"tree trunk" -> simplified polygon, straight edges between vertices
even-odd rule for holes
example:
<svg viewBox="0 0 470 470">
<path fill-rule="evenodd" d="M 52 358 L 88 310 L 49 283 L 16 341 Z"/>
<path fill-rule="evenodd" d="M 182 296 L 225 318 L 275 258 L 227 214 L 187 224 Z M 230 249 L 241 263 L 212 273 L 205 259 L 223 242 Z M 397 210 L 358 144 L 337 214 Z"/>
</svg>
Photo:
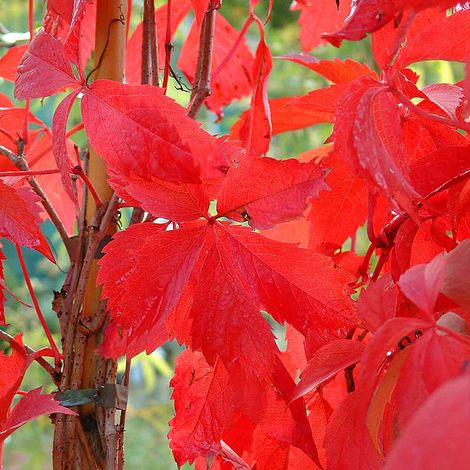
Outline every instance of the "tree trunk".
<svg viewBox="0 0 470 470">
<path fill-rule="evenodd" d="M 108 183 L 103 161 L 91 149 L 85 165 L 88 178 L 98 194 L 103 204 L 98 207 L 88 190 L 85 195 L 84 209 L 79 219 L 79 233 L 77 239 L 76 253 L 61 292 L 56 294 L 54 309 L 59 314 L 64 354 L 64 363 L 60 391 L 95 389 L 105 403 L 98 405 L 94 402 L 75 407 L 78 417 L 58 415 L 55 424 L 53 463 L 53 470 L 104 469 L 111 470 L 123 468 L 122 437 L 124 432 L 116 423 L 116 377 L 117 361 L 107 360 L 97 355 L 96 349 L 101 340 L 106 319 L 106 306 L 100 299 L 100 290 L 96 284 L 99 256 L 105 243 L 115 230 L 116 199 Z M 123 80 L 125 44 L 126 40 L 126 0 L 97 0 L 97 7 L 94 79 Z"/>
</svg>

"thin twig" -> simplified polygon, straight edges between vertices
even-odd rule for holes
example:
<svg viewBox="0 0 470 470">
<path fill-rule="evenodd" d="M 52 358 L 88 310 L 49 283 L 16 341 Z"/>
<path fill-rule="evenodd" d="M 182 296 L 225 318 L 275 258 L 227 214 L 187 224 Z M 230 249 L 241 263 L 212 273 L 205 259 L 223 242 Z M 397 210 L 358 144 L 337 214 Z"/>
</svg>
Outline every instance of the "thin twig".
<svg viewBox="0 0 470 470">
<path fill-rule="evenodd" d="M 407 97 L 400 91 L 392 87 L 391 90 L 392 94 L 397 98 L 399 102 L 416 114 L 428 120 L 441 123 L 445 125 L 461 129 L 467 132 L 470 132 L 470 124 L 456 119 L 447 118 L 442 116 L 436 115 L 428 112 L 416 105 Z"/>
<path fill-rule="evenodd" d="M 51 169 L 49 170 L 42 170 L 20 171 L 22 170 L 14 171 L 10 171 L 0 172 L 0 177 L 16 177 L 14 176 L 24 177 L 42 175 L 43 175 L 57 174 L 61 172 L 57 169 Z"/>
<path fill-rule="evenodd" d="M 167 16 L 165 38 L 165 58 L 164 71 L 163 82 L 162 86 L 166 94 L 170 70 L 171 57 L 173 49 L 173 45 L 171 41 L 171 23 L 172 1 L 168 0 L 167 3 Z"/>
<path fill-rule="evenodd" d="M 213 8 L 207 11 L 204 17 L 201 27 L 199 50 L 195 77 L 194 79 L 190 105 L 188 111 L 188 116 L 194 119 L 197 115 L 206 98 L 211 95 L 210 81 L 212 57 L 215 23 L 217 10 Z"/>
<path fill-rule="evenodd" d="M 35 355 L 34 359 L 49 375 L 56 385 L 59 385 L 60 381 L 57 373 L 54 369 L 44 358 L 40 356 L 36 356 L 37 352 L 33 349 L 27 345 L 23 344 L 25 352 L 29 355 Z M 7 342 L 11 345 L 13 344 L 17 344 L 15 338 L 4 331 L 0 329 L 0 339 L 1 339 Z"/>
<path fill-rule="evenodd" d="M 32 285 L 31 281 L 20 246 L 17 243 L 15 244 L 18 257 L 24 278 L 30 295 L 32 300 L 39 320 L 48 340 L 51 347 L 54 353 L 55 364 L 58 371 L 60 370 L 61 364 L 61 355 L 54 340 L 40 308 L 37 298 Z"/>
</svg>

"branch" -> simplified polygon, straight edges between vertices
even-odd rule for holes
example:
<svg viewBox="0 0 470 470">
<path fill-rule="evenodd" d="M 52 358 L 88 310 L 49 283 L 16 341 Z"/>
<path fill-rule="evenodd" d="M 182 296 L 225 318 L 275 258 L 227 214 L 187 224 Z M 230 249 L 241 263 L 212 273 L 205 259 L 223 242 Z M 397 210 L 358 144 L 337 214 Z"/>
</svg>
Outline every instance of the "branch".
<svg viewBox="0 0 470 470">
<path fill-rule="evenodd" d="M 210 81 L 210 75 L 212 60 L 213 43 L 216 15 L 217 9 L 211 8 L 205 14 L 201 27 L 200 40 L 198 58 L 191 99 L 188 111 L 188 116 L 194 120 L 205 100 L 211 94 Z"/>
<path fill-rule="evenodd" d="M 154 0 L 145 0 L 144 3 L 143 22 L 142 37 L 142 54 L 141 77 L 141 84 L 151 84 L 154 86 L 159 86 L 158 67 L 157 45 L 156 40 L 155 15 Z"/>
<path fill-rule="evenodd" d="M 34 176 L 30 176 L 28 179 L 29 184 L 36 193 L 41 198 L 41 202 L 50 219 L 55 226 L 61 237 L 68 253 L 68 254 L 71 259 L 73 254 L 72 247 L 72 243 L 64 226 L 58 215 L 49 200 L 42 188 L 39 184 Z M 28 164 L 23 155 L 17 155 L 5 147 L 0 145 L 0 154 L 5 156 L 20 170 L 26 172 L 30 171 Z"/>
<path fill-rule="evenodd" d="M 106 232 L 109 225 L 113 219 L 118 200 L 117 196 L 114 194 L 108 204 L 104 203 L 97 211 L 89 228 L 88 244 L 81 271 L 74 297 L 74 301 L 68 322 L 68 327 L 65 342 L 64 342 L 66 349 L 64 352 L 64 357 L 72 357 L 72 353 L 74 344 L 73 340 L 78 326 L 78 322 L 85 293 L 86 288 L 99 243 Z M 69 379 L 73 379 L 71 372 L 72 363 L 69 361 L 65 363 L 64 376 Z"/>
</svg>

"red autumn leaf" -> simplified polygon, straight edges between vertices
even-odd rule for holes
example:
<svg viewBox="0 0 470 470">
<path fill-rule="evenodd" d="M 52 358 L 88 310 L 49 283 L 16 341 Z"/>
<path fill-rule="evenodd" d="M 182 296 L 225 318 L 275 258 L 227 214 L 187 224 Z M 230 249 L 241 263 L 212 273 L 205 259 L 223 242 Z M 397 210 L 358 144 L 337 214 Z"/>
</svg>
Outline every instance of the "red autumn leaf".
<svg viewBox="0 0 470 470">
<path fill-rule="evenodd" d="M 18 391 L 27 368 L 39 353 L 27 355 L 24 348 L 21 335 L 17 335 L 11 343 L 12 349 L 10 356 L 0 351 L 0 466 L 2 465 L 1 458 L 3 443 L 6 438 L 22 425 L 31 420 L 39 416 L 54 413 L 76 414 L 74 412 L 61 406 L 58 402 L 53 399 L 52 395 L 40 395 L 41 388 L 34 389 L 27 393 L 12 408 L 12 403 L 15 395 Z"/>
<path fill-rule="evenodd" d="M 403 431 L 388 457 L 384 469 L 389 470 L 395 470 L 409 468 L 411 461 L 414 468 L 465 468 L 469 458 L 469 449 L 467 435 L 464 431 L 470 419 L 470 402 L 468 398 L 470 394 L 470 379 L 467 373 L 444 384 L 434 392 L 417 412 Z M 415 445 L 419 441 L 419 446 Z"/>
<path fill-rule="evenodd" d="M 367 33 L 374 32 L 393 20 L 402 21 L 408 21 L 407 15 L 413 15 L 417 11 L 437 6 L 444 8 L 453 6 L 458 2 L 455 0 L 359 0 L 341 29 L 333 33 L 324 34 L 323 37 L 338 48 L 343 40 L 359 40 L 365 37 Z"/>
<path fill-rule="evenodd" d="M 222 118 L 222 108 L 230 103 L 235 99 L 239 99 L 249 94 L 252 88 L 252 80 L 253 56 L 245 41 L 242 41 L 229 61 L 223 67 L 216 77 L 211 79 L 211 93 L 205 102 L 208 108 Z M 215 71 L 227 56 L 237 39 L 239 34 L 221 14 L 217 13 L 215 20 L 214 40 L 211 69 Z M 193 84 L 196 68 L 197 58 L 193 51 L 198 47 L 200 33 L 197 26 L 194 22 L 183 45 L 178 62 L 178 66 L 188 79 Z"/>
<path fill-rule="evenodd" d="M 333 468 L 345 470 L 379 470 L 381 459 L 373 447 L 365 421 L 359 400 L 359 392 L 356 391 L 348 395 L 338 408 L 336 408 L 328 424 L 324 445 L 326 449 L 327 468 Z"/>
<path fill-rule="evenodd" d="M 444 60 L 465 62 L 470 55 L 470 45 L 468 41 L 462 41 L 457 38 L 466 37 L 470 34 L 470 10 L 463 10 L 434 23 L 409 40 L 406 45 L 399 53 L 394 63 L 394 67 L 402 68 L 412 63 L 427 60 Z M 436 42 L 436 37 L 440 38 Z"/>
<path fill-rule="evenodd" d="M 446 382 L 458 376 L 465 367 L 465 360 L 470 352 L 470 344 L 464 340 L 465 336 L 444 334 L 438 330 L 432 329 L 414 341 L 413 345 L 408 348 L 410 352 L 400 370 L 400 375 L 394 392 L 395 412 L 395 423 L 400 433 L 405 429 L 410 420 L 433 392 Z"/>
<path fill-rule="evenodd" d="M 327 344 L 318 350 L 309 361 L 308 366 L 301 372 L 300 381 L 297 385 L 292 398 L 294 400 L 314 390 L 323 383 L 341 370 L 359 361 L 364 349 L 364 345 L 356 341 L 341 339 Z"/>
<path fill-rule="evenodd" d="M 58 413 L 75 415 L 75 412 L 62 406 L 54 398 L 52 394 L 41 394 L 41 386 L 28 392 L 19 400 L 9 413 L 6 423 L 0 424 L 0 442 L 5 440 L 9 435 L 28 422 L 40 416 Z"/>
<path fill-rule="evenodd" d="M 178 465 L 183 465 L 187 460 L 191 464 L 198 455 L 215 455 L 221 451 L 220 441 L 223 431 L 229 426 L 233 415 L 233 411 L 225 395 L 229 379 L 227 371 L 220 361 L 216 362 L 215 367 L 211 367 L 200 353 L 191 353 L 188 349 L 178 357 L 175 370 L 175 375 L 170 384 L 173 388 L 172 398 L 175 403 L 175 417 L 169 422 L 171 429 L 168 436 L 173 454 Z"/>
<path fill-rule="evenodd" d="M 322 33 L 337 29 L 343 24 L 344 20 L 348 15 L 350 11 L 350 6 L 348 1 L 341 1 L 338 8 L 333 0 L 317 0 L 310 2 L 305 2 L 293 1 L 291 9 L 295 11 L 299 9 L 301 13 L 298 21 L 301 28 L 300 39 L 302 51 L 307 52 L 324 42 L 322 38 Z"/>
<path fill-rule="evenodd" d="M 338 153 L 332 152 L 322 161 L 322 165 L 332 168 L 325 179 L 331 191 L 321 193 L 318 199 L 312 201 L 311 210 L 308 218 L 311 222 L 310 239 L 310 247 L 318 251 L 326 252 L 337 249 L 345 242 L 348 237 L 353 236 L 358 228 L 363 225 L 367 217 L 367 190 L 362 180 L 352 174 L 345 162 L 339 158 Z"/>
<path fill-rule="evenodd" d="M 139 224 L 115 236 L 116 241 L 106 247 L 107 256 L 102 261 L 104 267 L 100 271 L 99 282 L 104 284 L 102 295 L 109 298 L 108 304 L 113 313 L 113 318 L 118 321 L 122 328 L 130 329 L 129 336 L 135 338 L 141 327 L 141 351 L 146 348 L 145 340 L 146 332 L 151 330 L 153 323 L 159 324 L 163 332 L 167 315 L 176 307 L 184 287 L 198 258 L 203 246 L 206 229 L 201 223 L 197 222 L 179 230 L 165 231 L 165 227 L 152 224 Z M 153 259 L 144 254 L 158 250 L 161 261 L 156 270 Z M 122 263 L 113 262 L 110 266 L 105 262 L 118 256 Z M 169 335 L 162 334 L 165 340 Z M 156 280 L 149 284 L 149 279 Z"/>
<path fill-rule="evenodd" d="M 389 57 L 394 49 L 397 36 L 399 29 L 391 22 L 372 34 L 372 49 L 375 60 L 381 69 L 385 69 L 388 62 L 395 57 Z M 412 39 L 424 29 L 436 22 L 446 18 L 446 11 L 437 7 L 419 11 L 413 19 L 406 32 L 404 40 L 407 42 Z"/>
<path fill-rule="evenodd" d="M 202 173 L 205 177 L 220 173 L 220 162 L 226 159 L 216 139 L 200 128 L 197 122 L 187 117 L 185 109 L 166 96 L 161 89 L 150 86 L 132 86 L 106 80 L 98 80 L 87 89 L 82 101 L 82 112 L 84 125 L 92 147 L 106 161 L 111 177 L 118 173 L 127 176 L 131 170 L 139 176 L 154 176 L 175 182 L 198 182 Z M 119 133 L 114 132 L 119 128 Z"/>
<path fill-rule="evenodd" d="M 248 154 L 252 153 L 257 156 L 263 155 L 268 151 L 272 132 L 271 118 L 267 94 L 268 79 L 272 68 L 272 58 L 270 50 L 265 40 L 263 26 L 258 18 L 257 21 L 260 33 L 260 41 L 257 48 L 253 69 L 252 76 L 253 89 L 250 108 L 247 114 L 246 120 L 239 130 L 238 134 Z"/>
<path fill-rule="evenodd" d="M 35 36 L 21 62 L 18 68 L 15 84 L 15 96 L 17 99 L 40 98 L 53 94 L 66 86 L 77 85 L 78 83 L 73 73 L 70 62 L 65 57 L 63 45 L 60 40 L 55 38 L 41 29 Z"/>
<path fill-rule="evenodd" d="M 343 94 L 343 97 L 338 104 L 335 119 L 336 126 L 334 132 L 335 148 L 357 174 L 366 180 L 370 188 L 378 188 L 393 204 L 401 206 L 414 218 L 416 213 L 414 202 L 421 198 L 408 181 L 408 171 L 402 135 L 400 111 L 392 96 L 380 85 L 368 79 L 358 79 L 350 84 Z"/>
<path fill-rule="evenodd" d="M 401 276 L 398 284 L 402 292 L 419 307 L 428 314 L 432 318 L 435 304 L 444 280 L 447 258 L 443 255 L 438 255 L 429 263 L 416 265 L 409 269 Z"/>
<path fill-rule="evenodd" d="M 358 316 L 368 330 L 372 332 L 376 331 L 388 320 L 396 316 L 398 304 L 398 289 L 390 274 L 386 273 L 376 281 L 371 283 L 364 289 L 361 292 L 357 306 L 357 312 Z"/>
<path fill-rule="evenodd" d="M 126 83 L 134 85 L 141 84 L 141 70 L 142 56 L 141 52 L 142 46 L 142 21 L 137 26 L 127 43 L 126 50 L 125 75 L 126 79 Z M 167 4 L 164 4 L 155 11 L 156 31 L 157 36 L 158 62 L 160 68 L 165 64 L 165 49 L 167 18 Z M 179 25 L 188 13 L 191 7 L 189 0 L 172 0 L 171 4 L 170 33 L 172 39 Z"/>
<path fill-rule="evenodd" d="M 5 237 L 14 243 L 36 250 L 54 262 L 54 258 L 46 240 L 42 234 L 39 225 L 41 220 L 39 216 L 40 209 L 38 205 L 39 197 L 31 190 L 27 188 L 20 188 L 16 189 L 0 181 L 0 236 Z"/>
<path fill-rule="evenodd" d="M 25 45 L 20 45 L 9 48 L 5 54 L 1 57 L 0 62 L 0 77 L 10 81 L 15 81 L 18 66 L 20 63 L 22 58 L 28 49 L 28 45 L 24 44 Z"/>
<path fill-rule="evenodd" d="M 458 175 L 470 169 L 470 145 L 460 146 L 449 146 L 441 145 L 438 149 L 425 155 L 413 162 L 410 166 L 410 178 L 417 191 L 424 195 L 427 195 Z"/>
<path fill-rule="evenodd" d="M 221 187 L 217 205 L 218 213 L 235 220 L 248 220 L 252 227 L 265 230 L 274 226 L 279 223 L 298 218 L 306 209 L 309 198 L 318 197 L 320 191 L 330 189 L 324 182 L 326 171 L 314 162 L 302 163 L 294 159 L 278 161 L 270 158 L 261 158 L 253 160 L 246 158 L 236 168 L 229 171 Z"/>
<path fill-rule="evenodd" d="M 194 294 L 194 302 L 190 313 L 192 317 L 191 333 L 192 337 L 189 341 L 193 350 L 201 350 L 209 363 L 215 364 L 219 355 L 226 367 L 233 376 L 242 378 L 240 388 L 254 387 L 252 377 L 254 376 L 262 380 L 273 375 L 277 347 L 270 327 L 260 314 L 259 307 L 240 278 L 239 272 L 233 268 L 230 257 L 222 256 L 226 250 L 224 232 L 219 232 L 211 247 L 200 273 L 198 286 Z M 216 294 L 207 299 L 207 286 L 211 287 Z"/>
<path fill-rule="evenodd" d="M 83 32 L 84 29 L 82 25 L 83 22 L 96 23 L 95 14 L 91 15 L 92 5 L 86 0 L 76 0 L 74 3 L 72 16 L 68 33 L 64 43 L 64 53 L 78 68 L 79 73 L 82 73 L 82 68 L 85 64 L 87 57 L 81 57 L 81 47 L 82 36 L 85 36 L 85 41 L 87 39 Z M 95 13 L 96 4 L 95 7 L 93 13 Z"/>
<path fill-rule="evenodd" d="M 71 170 L 72 166 L 68 152 L 66 140 L 66 125 L 71 108 L 79 92 L 75 91 L 61 101 L 54 114 L 52 127 L 53 143 L 53 154 L 55 158 L 56 164 L 60 172 L 62 184 L 66 193 L 72 201 L 76 202 L 76 196 L 74 192 L 71 180 Z"/>
<path fill-rule="evenodd" d="M 278 56 L 277 59 L 288 60 L 300 64 L 313 71 L 321 75 L 328 80 L 336 84 L 346 84 L 360 77 L 369 77 L 377 80 L 377 73 L 369 68 L 367 64 L 360 63 L 351 59 L 339 60 L 341 59 L 320 60 L 313 56 L 301 54 L 293 54 L 291 55 Z"/>
<path fill-rule="evenodd" d="M 412 265 L 429 262 L 435 256 L 443 251 L 443 247 L 437 244 L 433 235 L 433 220 L 428 220 L 424 222 L 419 226 L 411 219 L 401 225 L 395 237 L 395 245 L 392 253 L 391 268 L 391 272 L 394 280 L 398 281 L 399 277 Z"/>
<path fill-rule="evenodd" d="M 441 292 L 468 311 L 470 311 L 470 299 L 469 280 L 464 267 L 469 262 L 470 254 L 470 240 L 466 239 L 448 254 L 444 278 L 441 289 Z"/>
<path fill-rule="evenodd" d="M 192 5 L 195 15 L 198 26 L 199 27 L 202 23 L 205 14 L 209 7 L 209 4 L 212 3 L 212 0 L 191 0 Z"/>
</svg>

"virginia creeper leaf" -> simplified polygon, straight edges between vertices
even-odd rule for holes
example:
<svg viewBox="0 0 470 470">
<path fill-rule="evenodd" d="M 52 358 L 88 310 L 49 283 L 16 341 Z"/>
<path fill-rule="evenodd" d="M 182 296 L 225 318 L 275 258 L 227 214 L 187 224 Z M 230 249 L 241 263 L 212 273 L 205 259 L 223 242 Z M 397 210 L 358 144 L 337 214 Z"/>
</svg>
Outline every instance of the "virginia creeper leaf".
<svg viewBox="0 0 470 470">
<path fill-rule="evenodd" d="M 66 125 L 71 108 L 77 96 L 78 91 L 75 91 L 62 100 L 54 113 L 52 129 L 53 141 L 53 152 L 55 160 L 61 176 L 61 180 L 65 191 L 72 201 L 76 202 L 76 196 L 74 192 L 71 180 L 71 164 L 66 142 Z"/>
<path fill-rule="evenodd" d="M 300 381 L 297 385 L 292 398 L 294 400 L 314 390 L 324 382 L 333 376 L 341 370 L 359 361 L 364 349 L 364 345 L 356 341 L 341 339 L 327 344 L 316 352 L 310 360 L 307 366 L 302 372 L 300 377 Z"/>
<path fill-rule="evenodd" d="M 269 158 L 261 158 L 253 160 L 247 158 L 229 172 L 222 185 L 218 200 L 217 207 L 219 214 L 226 214 L 229 218 L 242 220 L 247 219 L 253 228 L 268 229 L 279 223 L 299 217 L 306 209 L 309 198 L 318 196 L 320 190 L 328 190 L 328 186 L 323 182 L 326 171 L 314 162 L 302 163 L 294 159 L 280 161 Z"/>
<path fill-rule="evenodd" d="M 40 220 L 39 213 L 40 209 L 38 205 L 39 198 L 33 191 L 26 187 L 17 189 L 4 183 L 0 179 L 0 236 L 7 238 L 14 243 L 36 250 L 54 262 L 54 258 L 46 240 L 42 234 L 39 225 Z"/>
<path fill-rule="evenodd" d="M 200 128 L 197 122 L 187 117 L 185 109 L 166 96 L 161 89 L 150 86 L 132 86 L 106 80 L 98 80 L 91 85 L 82 99 L 82 114 L 85 127 L 92 146 L 106 161 L 111 177 L 118 174 L 127 176 L 131 171 L 141 176 L 152 176 L 175 182 L 198 182 L 202 172 L 204 176 L 219 174 L 218 166 L 225 158 L 215 138 Z"/>
<path fill-rule="evenodd" d="M 403 432 L 388 457 L 384 468 L 388 470 L 396 470 L 406 468 L 412 461 L 415 468 L 438 467 L 465 468 L 469 457 L 469 448 L 466 433 L 462 431 L 470 419 L 470 403 L 468 399 L 470 392 L 470 380 L 468 374 L 464 374 L 444 384 L 434 392 L 417 412 Z M 420 445 L 416 446 L 417 441 Z"/>
<path fill-rule="evenodd" d="M 62 42 L 51 35 L 40 29 L 33 39 L 18 68 L 15 84 L 15 98 L 20 99 L 39 98 L 51 95 L 63 88 L 72 85 L 79 85 L 73 73 L 70 62 L 66 59 Z"/>
</svg>

